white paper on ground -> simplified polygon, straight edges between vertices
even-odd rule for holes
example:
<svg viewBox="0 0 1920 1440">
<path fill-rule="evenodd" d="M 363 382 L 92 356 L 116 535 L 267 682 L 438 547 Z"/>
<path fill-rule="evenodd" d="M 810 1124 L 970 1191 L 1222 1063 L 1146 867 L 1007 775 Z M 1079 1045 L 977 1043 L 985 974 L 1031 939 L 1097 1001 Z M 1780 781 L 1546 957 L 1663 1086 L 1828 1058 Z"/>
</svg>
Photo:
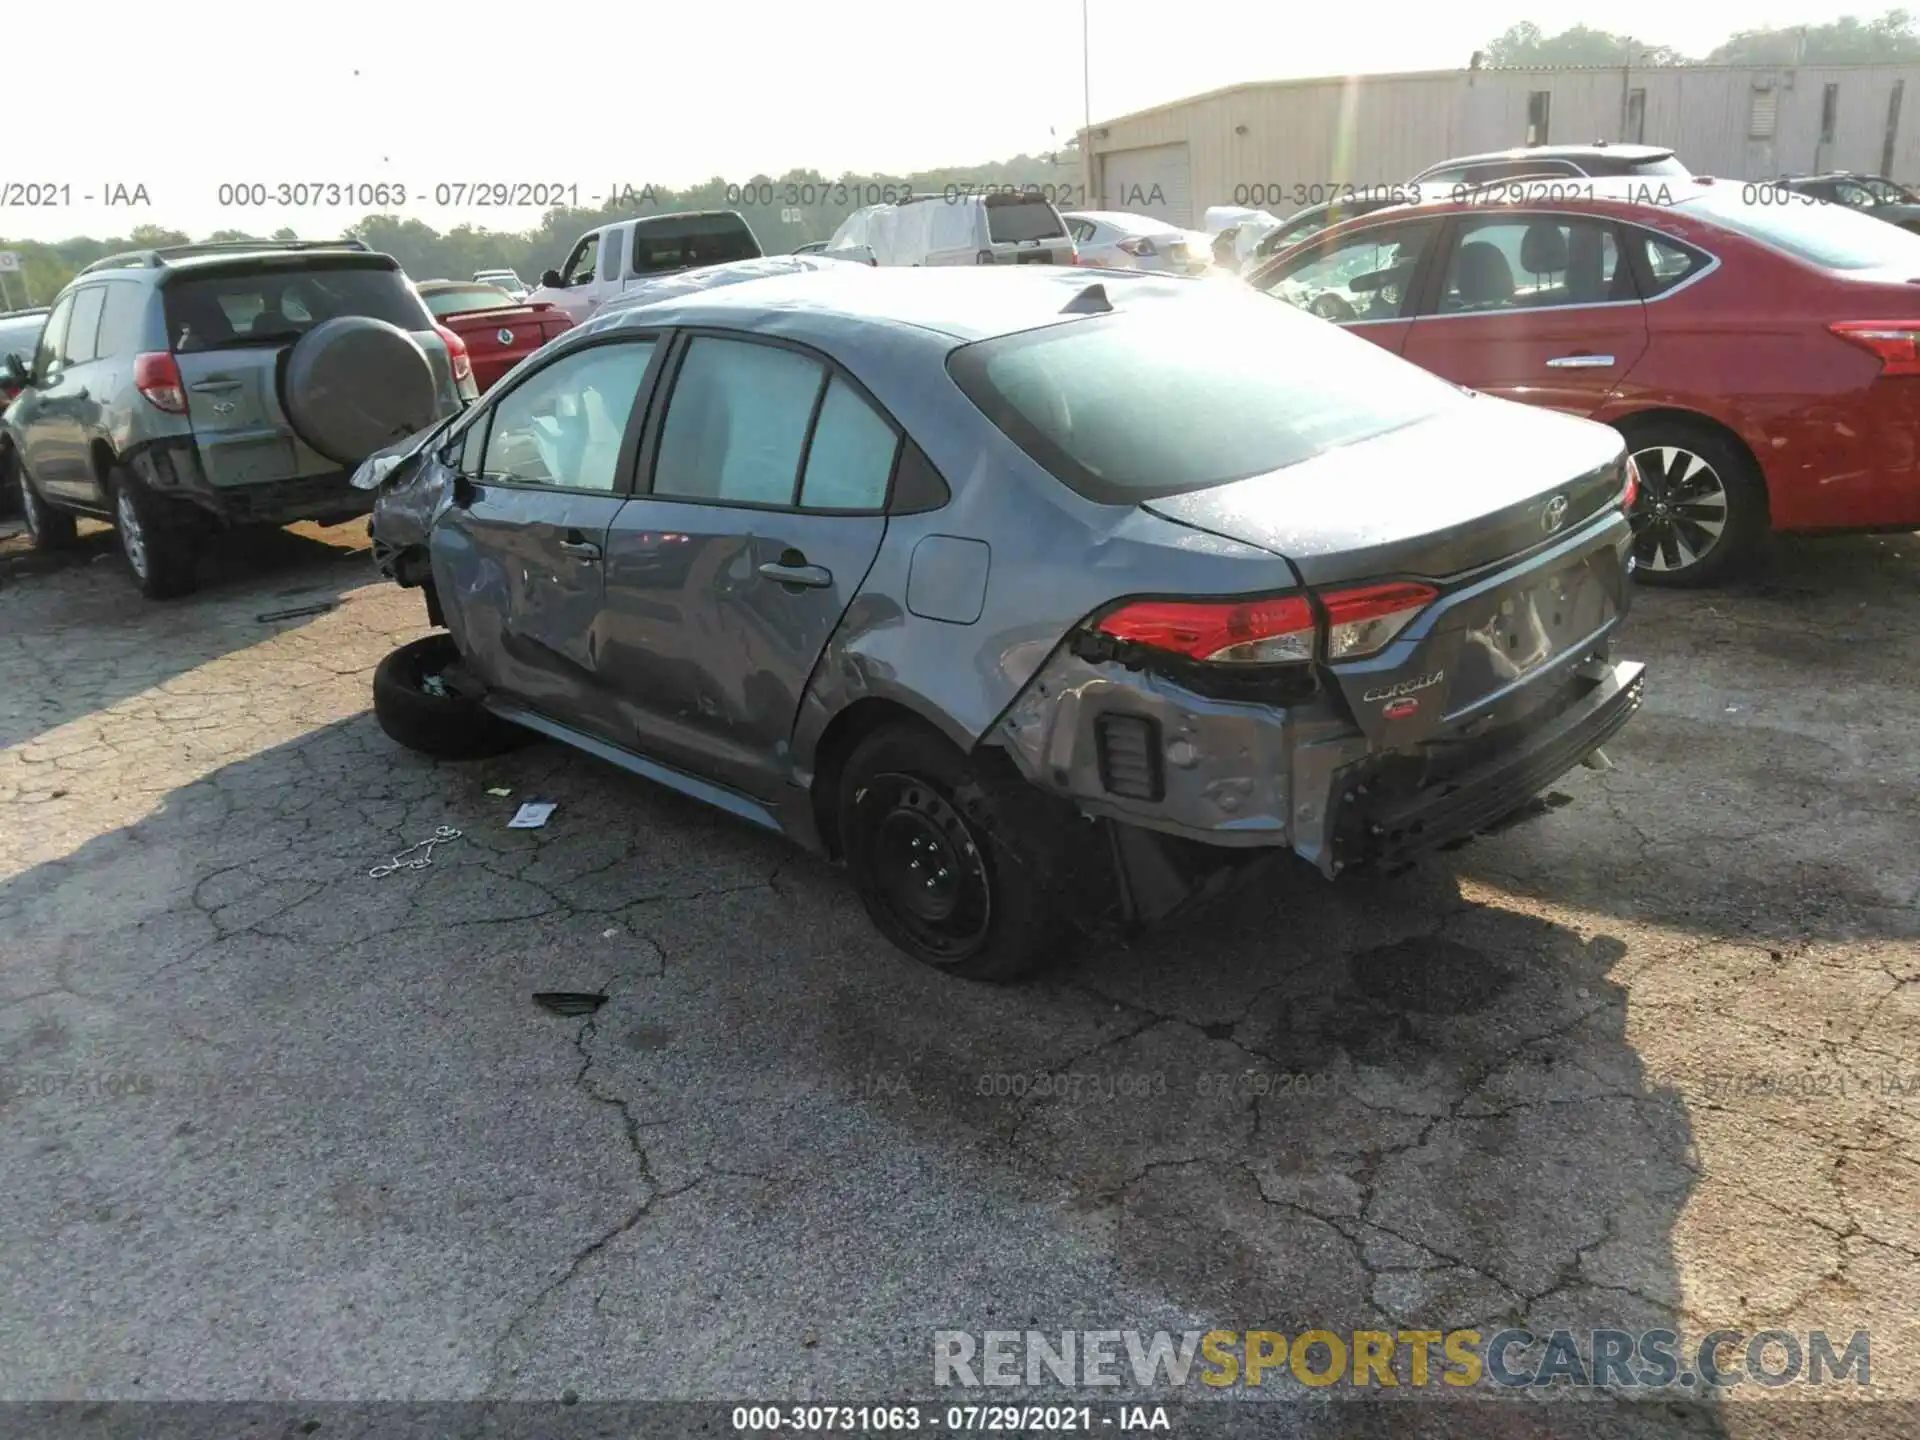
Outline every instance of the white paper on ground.
<svg viewBox="0 0 1920 1440">
<path fill-rule="evenodd" d="M 508 828 L 539 828 L 544 826 L 557 807 L 555 802 L 524 802 L 509 823 Z"/>
</svg>

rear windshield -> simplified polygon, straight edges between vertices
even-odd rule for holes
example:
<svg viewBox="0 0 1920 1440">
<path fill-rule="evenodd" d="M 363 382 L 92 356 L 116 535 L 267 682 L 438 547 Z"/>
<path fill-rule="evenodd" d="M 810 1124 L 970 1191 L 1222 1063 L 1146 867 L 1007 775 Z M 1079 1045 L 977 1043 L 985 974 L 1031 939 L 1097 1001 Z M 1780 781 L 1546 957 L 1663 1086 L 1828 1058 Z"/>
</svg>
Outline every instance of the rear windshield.
<svg viewBox="0 0 1920 1440">
<path fill-rule="evenodd" d="M 653 226 L 636 226 L 633 231 L 634 254 L 631 274 L 643 275 L 760 257 L 762 250 L 743 219 L 730 215 L 698 218 Z"/>
<path fill-rule="evenodd" d="M 1384 434 L 1471 401 L 1466 393 L 1364 340 L 1281 304 L 1250 298 L 1247 303 L 1182 303 L 1073 321 L 964 346 L 948 362 L 955 382 L 994 423 L 1050 473 L 1090 500 L 1123 504 L 1201 489 L 1291 466 L 1314 455 Z"/>
<path fill-rule="evenodd" d="M 1044 198 L 1019 198 L 1008 201 L 997 201 L 990 197 L 987 204 L 990 240 L 999 243 L 1015 243 L 1066 237 L 1066 233 L 1063 222 L 1054 206 Z"/>
<path fill-rule="evenodd" d="M 1683 208 L 1686 215 L 1703 218 L 1823 268 L 1846 271 L 1901 267 L 1920 278 L 1920 236 L 1859 211 L 1773 186 L 1728 186 L 1709 187 Z"/>
<path fill-rule="evenodd" d="M 263 266 L 178 275 L 165 285 L 163 292 L 170 347 L 181 353 L 256 344 L 291 342 L 322 321 L 348 315 L 373 317 L 409 331 L 430 331 L 433 320 L 398 269 L 353 265 L 317 265 L 308 261 L 299 267 Z"/>
<path fill-rule="evenodd" d="M 489 284 L 474 285 L 424 292 L 423 297 L 431 314 L 438 317 L 514 305 L 513 298 L 504 290 Z"/>
</svg>

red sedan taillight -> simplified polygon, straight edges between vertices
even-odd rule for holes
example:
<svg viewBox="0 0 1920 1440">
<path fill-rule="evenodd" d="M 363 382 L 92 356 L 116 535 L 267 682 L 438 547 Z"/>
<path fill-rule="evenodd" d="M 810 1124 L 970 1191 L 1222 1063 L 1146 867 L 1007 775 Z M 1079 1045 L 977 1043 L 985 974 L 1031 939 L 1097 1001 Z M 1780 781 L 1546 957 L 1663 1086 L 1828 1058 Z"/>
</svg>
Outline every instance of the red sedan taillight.
<svg viewBox="0 0 1920 1440">
<path fill-rule="evenodd" d="M 150 352 L 136 355 L 133 365 L 133 382 L 136 390 L 157 409 L 174 414 L 186 414 L 188 407 L 183 381 L 174 356 L 169 352 Z"/>
<path fill-rule="evenodd" d="M 1621 508 L 1626 511 L 1631 511 L 1638 498 L 1640 486 L 1640 475 L 1636 464 L 1632 457 L 1628 457 L 1624 463 L 1625 484 L 1621 500 Z"/>
<path fill-rule="evenodd" d="M 1865 321 L 1835 322 L 1828 327 L 1837 337 L 1866 349 L 1880 358 L 1884 376 L 1920 375 L 1920 320 L 1874 320 Z"/>
<path fill-rule="evenodd" d="M 1128 604 L 1098 620 L 1095 629 L 1110 637 L 1209 663 L 1248 664 L 1304 663 L 1315 659 L 1320 627 L 1310 600 L 1301 594 L 1230 602 L 1141 601 Z M 1438 596 L 1432 587 L 1415 583 L 1391 583 L 1331 593 L 1322 598 L 1327 623 L 1320 652 L 1329 662 L 1360 658 L 1382 649 Z"/>
</svg>

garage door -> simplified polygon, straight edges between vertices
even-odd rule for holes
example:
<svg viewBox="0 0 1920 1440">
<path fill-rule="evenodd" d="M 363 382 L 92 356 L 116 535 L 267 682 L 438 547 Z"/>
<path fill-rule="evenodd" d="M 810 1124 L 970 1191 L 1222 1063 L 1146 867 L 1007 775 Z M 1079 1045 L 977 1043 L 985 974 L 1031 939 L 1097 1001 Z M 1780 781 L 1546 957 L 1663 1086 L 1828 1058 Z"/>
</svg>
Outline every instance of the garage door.
<svg viewBox="0 0 1920 1440">
<path fill-rule="evenodd" d="M 1149 215 L 1183 227 L 1191 225 L 1189 149 L 1186 143 L 1107 153 L 1103 158 L 1105 192 L 1100 202 L 1105 209 Z"/>
</svg>

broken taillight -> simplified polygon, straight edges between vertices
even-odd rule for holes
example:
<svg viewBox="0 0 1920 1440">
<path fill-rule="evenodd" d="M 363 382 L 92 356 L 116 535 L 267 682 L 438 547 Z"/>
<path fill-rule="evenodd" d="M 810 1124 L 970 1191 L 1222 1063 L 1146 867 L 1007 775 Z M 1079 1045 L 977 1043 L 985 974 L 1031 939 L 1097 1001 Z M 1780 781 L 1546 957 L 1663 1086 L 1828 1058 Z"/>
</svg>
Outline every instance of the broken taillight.
<svg viewBox="0 0 1920 1440">
<path fill-rule="evenodd" d="M 1208 662 L 1271 664 L 1308 661 L 1313 658 L 1316 623 L 1310 603 L 1304 596 L 1291 595 L 1237 602 L 1142 601 L 1128 604 L 1100 619 L 1095 628 L 1110 637 Z"/>
<path fill-rule="evenodd" d="M 188 404 L 183 381 L 175 357 L 169 352 L 150 352 L 136 355 L 133 364 L 133 381 L 135 389 L 155 408 L 173 414 L 187 414 Z"/>
<path fill-rule="evenodd" d="M 1881 359 L 1883 376 L 1920 375 L 1920 320 L 1837 321 L 1828 327 L 1834 335 L 1869 351 Z"/>
<path fill-rule="evenodd" d="M 1328 594 L 1322 598 L 1328 614 L 1327 660 L 1335 662 L 1374 654 L 1386 646 L 1437 597 L 1438 592 L 1428 585 L 1410 582 L 1396 582 Z"/>
</svg>

